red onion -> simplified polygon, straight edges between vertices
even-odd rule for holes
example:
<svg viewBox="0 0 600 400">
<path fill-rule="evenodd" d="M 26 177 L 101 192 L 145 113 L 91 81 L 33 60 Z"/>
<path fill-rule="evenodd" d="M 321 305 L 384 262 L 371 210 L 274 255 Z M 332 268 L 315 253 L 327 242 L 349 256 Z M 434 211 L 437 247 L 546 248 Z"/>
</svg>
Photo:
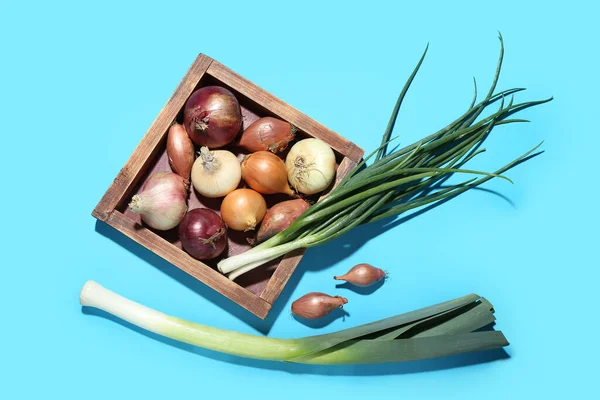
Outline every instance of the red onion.
<svg viewBox="0 0 600 400">
<path fill-rule="evenodd" d="M 334 280 L 344 280 L 353 284 L 357 286 L 364 287 L 369 286 L 379 281 L 387 276 L 386 272 L 379 268 L 374 267 L 369 264 L 361 263 L 363 264 L 358 264 L 351 268 L 345 275 L 339 276 L 334 276 Z"/>
<path fill-rule="evenodd" d="M 332 296 L 318 292 L 311 292 L 301 297 L 292 303 L 292 313 L 297 316 L 307 319 L 318 319 L 328 314 L 336 308 L 341 308 L 349 301 L 345 298 L 340 296 Z"/>
<path fill-rule="evenodd" d="M 133 196 L 129 206 L 132 211 L 141 215 L 142 221 L 152 228 L 159 230 L 168 230 L 177 226 L 184 216 L 187 210 L 187 190 L 183 178 L 171 172 L 166 171 L 156 173 L 150 176 L 143 186 L 140 193 Z"/>
<path fill-rule="evenodd" d="M 225 224 L 217 213 L 209 209 L 204 208 L 200 208 L 189 211 L 182 220 L 179 229 L 179 235 L 184 249 L 193 257 L 200 260 L 205 260 L 212 259 L 220 255 L 224 250 L 227 244 L 227 229 Z"/>
<path fill-rule="evenodd" d="M 192 93 L 185 106 L 184 113 L 184 125 L 186 130 L 193 142 L 200 146 L 206 146 L 211 149 L 222 147 L 233 141 L 241 129 L 242 125 L 242 117 L 240 107 L 238 102 L 234 95 L 228 90 L 222 87 L 216 86 L 207 86 L 199 89 Z"/>
<path fill-rule="evenodd" d="M 297 129 L 289 123 L 272 117 L 263 117 L 254 122 L 244 130 L 238 143 L 240 147 L 252 152 L 264 150 L 276 153 L 280 152 L 286 149 L 288 145 L 294 138 Z"/>
<path fill-rule="evenodd" d="M 167 140 L 167 153 L 170 166 L 173 171 L 184 179 L 184 183 L 189 187 L 191 170 L 194 162 L 195 152 L 194 146 L 183 126 L 179 124 L 175 123 L 169 128 Z"/>
<path fill-rule="evenodd" d="M 268 210 L 257 233 L 256 240 L 257 244 L 263 242 L 289 227 L 295 220 L 309 208 L 309 203 L 302 199 L 297 199 L 279 202 Z"/>
</svg>

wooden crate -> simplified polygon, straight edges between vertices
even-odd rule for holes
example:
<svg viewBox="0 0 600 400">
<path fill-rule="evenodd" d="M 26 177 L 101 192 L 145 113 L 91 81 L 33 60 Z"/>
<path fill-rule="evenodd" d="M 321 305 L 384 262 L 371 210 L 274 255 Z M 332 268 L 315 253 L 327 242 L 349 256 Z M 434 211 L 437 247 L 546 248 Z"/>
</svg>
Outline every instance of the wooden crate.
<svg viewBox="0 0 600 400">
<path fill-rule="evenodd" d="M 298 128 L 297 140 L 307 137 L 314 137 L 326 141 L 336 153 L 338 164 L 336 182 L 348 173 L 361 159 L 364 153 L 361 148 L 315 121 L 211 58 L 200 54 L 194 62 L 135 150 L 92 212 L 95 218 L 108 224 L 135 241 L 264 320 L 303 256 L 304 251 L 296 251 L 246 274 L 233 282 L 216 270 L 216 260 L 205 262 L 198 261 L 181 249 L 176 230 L 164 232 L 155 231 L 142 224 L 139 216 L 128 210 L 127 205 L 133 194 L 137 193 L 145 181 L 152 173 L 163 170 L 170 170 L 166 153 L 166 137 L 169 126 L 176 120 L 181 122 L 184 105 L 193 91 L 202 86 L 215 85 L 226 87 L 234 93 L 240 103 L 244 120 L 244 128 L 261 116 L 272 116 L 287 121 Z M 231 233 L 225 256 L 229 256 L 240 253 L 250 248 L 246 241 L 245 233 Z M 218 212 L 221 199 L 204 199 L 192 190 L 188 205 L 190 210 L 199 207 L 208 207 Z M 282 200 L 281 196 L 266 196 L 268 206 Z"/>
</svg>

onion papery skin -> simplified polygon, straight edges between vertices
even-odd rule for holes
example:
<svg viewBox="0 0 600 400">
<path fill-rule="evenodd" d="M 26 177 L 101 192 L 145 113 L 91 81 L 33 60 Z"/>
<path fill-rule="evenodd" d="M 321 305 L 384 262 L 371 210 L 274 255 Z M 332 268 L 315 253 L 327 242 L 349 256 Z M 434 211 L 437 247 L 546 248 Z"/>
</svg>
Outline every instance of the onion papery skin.
<svg viewBox="0 0 600 400">
<path fill-rule="evenodd" d="M 182 124 L 175 123 L 169 128 L 167 140 L 167 154 L 170 166 L 173 172 L 177 174 L 183 178 L 185 185 L 189 188 L 191 170 L 195 159 L 195 150 L 194 145 Z"/>
<path fill-rule="evenodd" d="M 257 233 L 256 239 L 256 243 L 262 243 L 288 227 L 301 215 L 310 207 L 309 203 L 303 199 L 295 199 L 281 202 L 276 204 L 268 210 Z"/>
<path fill-rule="evenodd" d="M 243 160 L 241 166 L 242 177 L 248 186 L 262 194 L 276 194 L 280 193 L 293 197 L 297 196 L 288 184 L 286 167 L 282 159 L 270 152 L 266 151 L 258 151 L 247 156 Z"/>
<path fill-rule="evenodd" d="M 162 171 L 151 175 L 142 187 L 140 192 L 132 197 L 129 207 L 132 211 L 140 215 L 143 222 L 150 227 L 157 230 L 165 231 L 176 227 L 180 222 L 184 216 L 187 210 L 187 189 L 182 177 L 169 171 Z"/>
<path fill-rule="evenodd" d="M 387 277 L 387 273 L 381 269 L 365 263 L 361 263 L 354 266 L 345 274 L 341 276 L 334 276 L 334 280 L 344 280 L 356 286 L 363 287 L 368 287 Z"/>
<path fill-rule="evenodd" d="M 194 143 L 199 146 L 206 146 L 211 149 L 220 148 L 232 142 L 236 137 L 240 131 L 242 126 L 242 116 L 240 107 L 237 98 L 228 90 L 219 86 L 207 86 L 194 91 L 186 103 L 184 111 L 184 125 L 187 132 Z"/>
<path fill-rule="evenodd" d="M 227 150 L 217 150 L 211 151 L 206 147 L 202 147 L 198 157 L 192 166 L 191 175 L 192 184 L 195 190 L 200 194 L 209 198 L 216 198 L 223 197 L 237 188 L 241 180 L 241 169 L 239 161 L 235 155 Z"/>
<path fill-rule="evenodd" d="M 179 234 L 182 246 L 191 256 L 199 260 L 206 260 L 216 258 L 223 252 L 227 245 L 227 228 L 224 222 L 216 212 L 206 208 L 198 208 L 188 212 L 181 222 L 179 229 Z"/>
<path fill-rule="evenodd" d="M 292 313 L 299 317 L 312 320 L 321 318 L 338 308 L 342 308 L 348 301 L 347 299 L 341 296 L 332 296 L 319 292 L 311 292 L 301 297 L 292 303 Z"/>
<path fill-rule="evenodd" d="M 297 128 L 286 121 L 271 117 L 263 117 L 254 122 L 244 130 L 238 142 L 239 146 L 250 152 L 265 151 L 269 151 L 275 153 L 283 152 L 288 146 L 290 142 L 294 140 Z"/>
<path fill-rule="evenodd" d="M 323 191 L 329 187 L 334 180 L 336 171 L 336 163 L 335 154 L 329 145 L 320 139 L 311 138 L 300 141 L 294 144 L 286 157 L 285 163 L 289 181 L 293 188 L 297 191 L 304 194 L 309 195 L 315 194 Z"/>
<path fill-rule="evenodd" d="M 254 230 L 257 225 L 262 221 L 266 213 L 267 207 L 266 202 L 261 194 L 251 189 L 243 188 L 233 191 L 224 198 L 221 204 L 221 216 L 229 228 L 238 231 L 247 231 Z"/>
</svg>

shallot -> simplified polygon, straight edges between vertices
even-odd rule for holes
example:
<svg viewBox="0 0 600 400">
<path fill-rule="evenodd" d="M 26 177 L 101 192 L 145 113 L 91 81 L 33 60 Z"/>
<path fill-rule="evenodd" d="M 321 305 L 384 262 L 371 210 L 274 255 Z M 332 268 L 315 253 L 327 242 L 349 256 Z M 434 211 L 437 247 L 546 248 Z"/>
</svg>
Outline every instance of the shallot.
<svg viewBox="0 0 600 400">
<path fill-rule="evenodd" d="M 324 293 L 316 292 L 311 292 L 294 301 L 291 308 L 294 315 L 307 319 L 317 319 L 323 317 L 332 311 L 337 308 L 342 308 L 348 301 L 347 299 L 341 296 L 331 296 Z"/>
<path fill-rule="evenodd" d="M 187 190 L 182 177 L 174 173 L 167 171 L 163 171 L 151 175 L 142 187 L 141 192 L 133 196 L 129 205 L 130 209 L 141 216 L 143 222 L 152 228 L 163 231 L 171 229 L 177 226 L 184 216 L 187 210 Z"/>
<path fill-rule="evenodd" d="M 347 273 L 341 276 L 334 276 L 334 280 L 344 280 L 356 286 L 364 287 L 369 286 L 387 277 L 387 273 L 381 269 L 365 263 L 361 263 L 356 265 L 350 269 Z"/>
<path fill-rule="evenodd" d="M 190 174 L 192 171 L 192 166 L 194 163 L 194 144 L 188 135 L 183 126 L 175 122 L 169 129 L 169 133 L 167 135 L 167 157 L 169 157 L 169 165 L 176 174 L 182 177 L 186 188 L 190 187 Z"/>
<path fill-rule="evenodd" d="M 262 243 L 278 233 L 284 230 L 288 227 L 301 215 L 310 207 L 309 203 L 303 199 L 294 199 L 281 202 L 276 204 L 268 210 L 258 231 L 256 237 L 256 243 Z"/>
<path fill-rule="evenodd" d="M 244 130 L 238 142 L 239 146 L 251 152 L 255 152 L 265 150 L 275 153 L 281 152 L 285 150 L 290 142 L 295 138 L 296 131 L 296 127 L 287 122 L 271 117 L 263 117 L 254 122 Z"/>
<path fill-rule="evenodd" d="M 219 86 L 206 86 L 197 90 L 191 95 L 186 103 L 184 111 L 184 125 L 187 132 L 193 141 L 200 146 L 206 146 L 210 148 L 217 148 L 222 147 L 232 142 L 240 131 L 242 126 L 242 116 L 239 104 L 235 96 L 228 90 Z"/>
</svg>

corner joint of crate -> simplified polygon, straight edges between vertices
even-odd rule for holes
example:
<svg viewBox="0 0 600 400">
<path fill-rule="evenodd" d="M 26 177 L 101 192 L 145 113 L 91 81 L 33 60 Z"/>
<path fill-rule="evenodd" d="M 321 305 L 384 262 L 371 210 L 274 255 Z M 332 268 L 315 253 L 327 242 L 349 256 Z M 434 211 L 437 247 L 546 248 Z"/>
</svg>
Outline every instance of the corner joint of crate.
<svg viewBox="0 0 600 400">
<path fill-rule="evenodd" d="M 108 211 L 102 210 L 97 207 L 92 212 L 92 216 L 97 219 L 101 221 L 106 222 L 112 212 L 113 211 Z"/>
</svg>

